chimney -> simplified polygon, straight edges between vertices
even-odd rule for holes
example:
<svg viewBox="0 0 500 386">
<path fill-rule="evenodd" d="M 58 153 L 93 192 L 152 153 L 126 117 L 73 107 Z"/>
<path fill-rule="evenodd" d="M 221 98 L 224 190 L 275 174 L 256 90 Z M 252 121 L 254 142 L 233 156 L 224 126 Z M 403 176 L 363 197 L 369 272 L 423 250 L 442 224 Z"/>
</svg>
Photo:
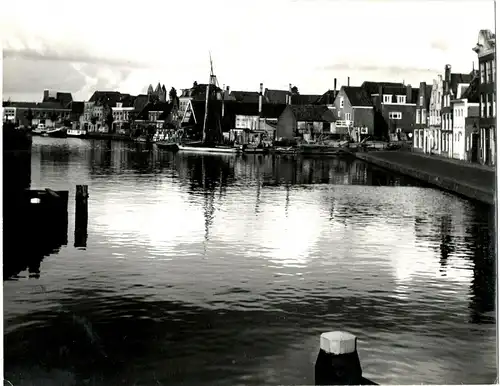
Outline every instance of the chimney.
<svg viewBox="0 0 500 386">
<path fill-rule="evenodd" d="M 226 96 L 225 92 L 226 92 L 225 84 L 223 84 L 222 91 L 222 99 L 224 100 Z"/>
<path fill-rule="evenodd" d="M 448 63 L 445 67 L 445 80 L 444 91 L 445 93 L 449 92 L 449 89 L 451 81 L 451 65 L 449 64 Z"/>
<path fill-rule="evenodd" d="M 259 108 L 259 116 L 261 116 L 262 112 L 262 106 L 263 90 L 263 83 L 260 83 L 259 101 L 259 105 L 258 110 Z"/>
<path fill-rule="evenodd" d="M 412 88 L 411 84 L 408 84 L 406 87 L 406 103 L 413 103 L 412 98 Z"/>
<path fill-rule="evenodd" d="M 348 77 L 347 80 L 347 85 L 349 88 L 350 84 L 350 77 Z"/>
<path fill-rule="evenodd" d="M 380 100 L 381 101 L 383 101 L 383 86 L 381 85 L 380 84 L 378 88 L 378 92 Z"/>
<path fill-rule="evenodd" d="M 43 97 L 43 101 L 44 101 L 48 100 L 49 96 L 49 90 L 45 89 L 44 92 Z"/>
</svg>

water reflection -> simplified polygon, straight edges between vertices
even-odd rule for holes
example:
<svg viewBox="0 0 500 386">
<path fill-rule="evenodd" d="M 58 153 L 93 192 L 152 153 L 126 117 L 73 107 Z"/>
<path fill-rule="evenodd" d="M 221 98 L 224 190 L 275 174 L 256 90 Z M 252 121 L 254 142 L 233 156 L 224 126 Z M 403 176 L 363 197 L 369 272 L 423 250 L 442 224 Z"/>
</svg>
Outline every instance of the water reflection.
<svg viewBox="0 0 500 386">
<path fill-rule="evenodd" d="M 90 195 L 87 250 L 63 248 L 47 262 L 38 281 L 47 291 L 34 295 L 30 279 L 5 282 L 6 375 L 15 385 L 16 374 L 34 374 L 42 368 L 63 371 L 76 383 L 115 384 L 198 383 L 233 384 L 312 384 L 319 333 L 334 328 L 349 330 L 359 336 L 364 374 L 380 383 L 490 383 L 496 375 L 495 352 L 495 320 L 492 316 L 495 281 L 492 265 L 493 237 L 488 211 L 452 195 L 428 189 L 355 160 L 253 156 L 207 156 L 151 151 L 141 145 L 101 141 L 82 141 L 85 146 L 41 139 L 34 146 L 33 185 L 65 190 L 75 182 L 88 183 Z M 69 155 L 59 174 L 54 156 L 41 156 L 45 152 L 56 153 L 64 148 Z M 75 220 L 70 206 L 70 226 Z"/>
</svg>

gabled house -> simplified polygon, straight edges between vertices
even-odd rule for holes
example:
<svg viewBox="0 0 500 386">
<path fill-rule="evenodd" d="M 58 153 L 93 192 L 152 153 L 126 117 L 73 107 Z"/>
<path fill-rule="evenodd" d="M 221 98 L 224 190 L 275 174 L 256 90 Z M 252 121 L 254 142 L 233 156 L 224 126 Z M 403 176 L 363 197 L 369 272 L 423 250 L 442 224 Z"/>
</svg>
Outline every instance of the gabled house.
<svg viewBox="0 0 500 386">
<path fill-rule="evenodd" d="M 111 128 L 111 132 L 115 132 L 121 134 L 129 134 L 136 116 L 135 111 L 135 105 L 136 97 L 127 94 L 122 96 L 118 102 L 116 102 L 116 106 L 112 107 L 112 113 L 113 119 Z"/>
<path fill-rule="evenodd" d="M 453 141 L 452 135 L 453 131 L 453 109 L 451 105 L 451 100 L 460 99 L 462 93 L 469 85 L 472 79 L 472 74 L 451 73 L 451 65 L 447 64 L 445 67 L 445 75 L 443 85 L 443 102 L 441 111 L 442 121 L 439 140 L 441 141 L 440 149 L 442 155 L 452 158 L 453 156 L 453 151 L 452 147 Z"/>
<path fill-rule="evenodd" d="M 335 134 L 350 135 L 353 139 L 358 141 L 365 136 L 374 134 L 374 107 L 371 99 L 366 91 L 362 87 L 346 86 L 342 86 L 337 95 L 334 101 L 333 113 L 335 117 L 335 121 L 332 127 L 331 132 Z"/>
<path fill-rule="evenodd" d="M 307 140 L 313 139 L 320 134 L 331 131 L 331 126 L 335 119 L 334 115 L 328 107 L 320 105 L 303 105 L 301 106 L 287 105 L 279 117 L 277 124 L 276 140 L 287 139 L 291 139 L 298 136 L 302 137 Z"/>
<path fill-rule="evenodd" d="M 432 85 L 427 85 L 426 82 L 420 82 L 417 100 L 416 105 L 415 128 L 413 135 L 413 147 L 418 150 L 426 152 L 426 146 L 428 146 L 428 141 L 426 140 L 429 130 L 429 125 L 430 121 L 429 112 L 430 102 L 432 89 Z"/>
<path fill-rule="evenodd" d="M 466 90 L 458 93 L 457 98 L 451 100 L 451 110 L 453 111 L 452 144 L 452 157 L 456 159 L 476 162 L 478 154 L 478 136 L 479 104 L 479 74 L 475 73 L 473 78 Z"/>
<path fill-rule="evenodd" d="M 431 154 L 441 154 L 441 131 L 442 119 L 441 114 L 444 89 L 444 82 L 441 74 L 439 74 L 437 78 L 433 80 L 429 108 L 429 130 L 423 134 L 426 140 L 425 152 Z"/>
<path fill-rule="evenodd" d="M 192 87 L 188 89 L 181 90 L 181 94 L 179 97 L 179 105 L 178 114 L 180 121 L 184 118 L 187 107 L 189 101 L 205 101 L 208 84 L 199 84 L 195 81 Z M 214 93 L 217 100 L 222 100 L 223 95 L 223 91 L 221 88 L 211 85 L 209 90 L 212 96 Z"/>
<path fill-rule="evenodd" d="M 176 112 L 177 111 L 173 110 L 174 104 L 169 102 L 157 102 L 153 103 L 148 103 L 143 109 L 137 116 L 134 122 L 138 127 L 144 128 L 152 126 L 157 129 L 166 129 L 166 124 L 172 122 L 176 117 Z"/>
<path fill-rule="evenodd" d="M 377 137 L 384 137 L 393 140 L 406 140 L 413 135 L 413 131 L 415 127 L 416 100 L 418 96 L 418 89 L 402 83 L 380 82 L 364 82 L 361 86 L 371 98 L 374 109 L 374 135 Z"/>
<path fill-rule="evenodd" d="M 473 51 L 477 54 L 478 58 L 480 74 L 479 92 L 480 100 L 479 135 L 479 162 L 483 164 L 492 165 L 496 165 L 496 65 L 495 61 L 496 51 L 496 35 L 489 30 L 479 30 L 478 39 Z"/>
</svg>

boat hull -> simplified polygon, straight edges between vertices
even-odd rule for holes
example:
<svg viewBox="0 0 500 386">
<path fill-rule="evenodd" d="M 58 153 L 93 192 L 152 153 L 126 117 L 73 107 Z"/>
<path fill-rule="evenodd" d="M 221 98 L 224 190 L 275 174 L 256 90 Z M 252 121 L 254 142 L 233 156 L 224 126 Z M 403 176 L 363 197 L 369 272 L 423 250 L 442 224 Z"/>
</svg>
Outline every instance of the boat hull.
<svg viewBox="0 0 500 386">
<path fill-rule="evenodd" d="M 65 138 L 67 137 L 67 133 L 66 129 L 56 129 L 54 130 L 50 130 L 45 133 L 44 136 L 59 138 Z"/>
<path fill-rule="evenodd" d="M 228 147 L 212 147 L 198 146 L 194 146 L 178 145 L 179 150 L 182 151 L 194 152 L 205 153 L 216 153 L 235 154 L 239 153 L 240 150 L 238 148 Z"/>
<path fill-rule="evenodd" d="M 68 137 L 79 138 L 84 138 L 87 136 L 87 132 L 83 130 L 67 130 L 67 135 Z"/>
</svg>

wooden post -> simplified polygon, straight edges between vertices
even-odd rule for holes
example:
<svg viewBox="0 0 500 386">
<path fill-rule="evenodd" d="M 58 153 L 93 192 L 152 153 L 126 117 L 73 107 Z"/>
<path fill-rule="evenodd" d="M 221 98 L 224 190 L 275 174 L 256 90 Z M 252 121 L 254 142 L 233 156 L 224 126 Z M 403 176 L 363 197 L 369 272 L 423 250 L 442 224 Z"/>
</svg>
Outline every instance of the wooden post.
<svg viewBox="0 0 500 386">
<path fill-rule="evenodd" d="M 357 339 L 355 336 L 347 332 L 334 331 L 321 334 L 320 341 L 320 349 L 315 366 L 315 385 L 374 385 L 375 383 L 362 377 L 362 371 L 356 347 Z"/>
<path fill-rule="evenodd" d="M 85 248 L 87 241 L 88 210 L 88 185 L 76 185 L 75 204 L 75 234 L 74 247 L 81 247 Z"/>
</svg>

